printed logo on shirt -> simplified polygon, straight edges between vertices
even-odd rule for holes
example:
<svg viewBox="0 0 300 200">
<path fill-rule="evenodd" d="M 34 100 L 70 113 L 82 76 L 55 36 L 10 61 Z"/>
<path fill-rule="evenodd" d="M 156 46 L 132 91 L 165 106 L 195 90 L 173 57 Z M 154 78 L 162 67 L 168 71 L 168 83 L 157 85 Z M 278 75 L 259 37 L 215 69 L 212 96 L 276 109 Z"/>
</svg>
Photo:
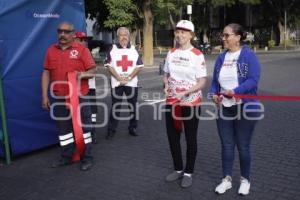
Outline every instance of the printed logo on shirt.
<svg viewBox="0 0 300 200">
<path fill-rule="evenodd" d="M 169 86 L 169 90 L 168 88 L 169 95 L 167 98 L 167 102 L 171 102 L 175 99 L 177 94 L 188 90 L 192 87 L 193 87 L 194 84 L 189 83 L 188 81 L 182 80 L 178 81 L 170 77 L 168 80 Z M 185 96 L 180 100 L 181 104 L 189 105 L 191 106 L 195 105 L 199 105 L 202 95 L 201 91 L 199 89 L 199 91 L 192 93 L 187 96 Z"/>
<path fill-rule="evenodd" d="M 71 52 L 70 50 L 70 54 L 69 58 L 73 59 L 77 59 L 78 57 L 79 52 L 76 50 L 72 50 Z"/>
<path fill-rule="evenodd" d="M 223 67 L 227 68 L 231 68 L 234 67 L 237 62 L 237 59 L 232 59 L 234 60 L 225 60 L 222 66 Z"/>
<path fill-rule="evenodd" d="M 190 60 L 188 58 L 180 57 L 179 58 L 180 60 L 188 62 Z"/>
<path fill-rule="evenodd" d="M 188 67 L 190 64 L 190 60 L 188 58 L 180 57 L 175 57 L 171 60 L 171 64 L 172 63 L 177 66 L 184 67 Z"/>
<path fill-rule="evenodd" d="M 237 63 L 238 73 L 238 77 L 246 77 L 248 73 L 249 69 L 248 64 L 246 63 Z"/>
</svg>

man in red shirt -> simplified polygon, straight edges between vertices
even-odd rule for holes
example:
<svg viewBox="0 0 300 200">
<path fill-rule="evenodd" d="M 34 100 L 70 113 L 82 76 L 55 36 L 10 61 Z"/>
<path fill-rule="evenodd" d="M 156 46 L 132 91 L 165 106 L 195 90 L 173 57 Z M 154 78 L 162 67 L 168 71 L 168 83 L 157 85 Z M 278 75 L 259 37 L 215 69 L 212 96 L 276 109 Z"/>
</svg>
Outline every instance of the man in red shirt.
<svg viewBox="0 0 300 200">
<path fill-rule="evenodd" d="M 87 125 L 91 124 L 90 119 L 91 114 L 90 107 L 81 105 L 88 103 L 88 100 L 82 97 L 88 94 L 89 90 L 88 83 L 88 79 L 94 77 L 95 71 L 95 63 L 88 49 L 83 45 L 74 41 L 74 25 L 68 22 L 64 22 L 59 25 L 57 30 L 58 36 L 58 43 L 50 46 L 47 51 L 44 64 L 44 70 L 42 76 L 42 106 L 45 110 L 50 108 L 50 103 L 48 95 L 48 89 L 51 82 L 50 92 L 53 102 L 51 102 L 53 109 L 52 117 L 55 119 L 58 127 L 60 144 L 62 148 L 61 158 L 53 163 L 52 166 L 54 168 L 66 165 L 71 164 L 73 155 L 76 149 L 75 145 L 74 130 L 73 132 L 72 120 L 70 116 L 70 111 L 66 106 L 66 100 L 69 95 L 68 73 L 76 71 L 77 72 L 78 83 L 80 88 L 79 97 L 81 116 L 82 125 Z M 84 152 L 81 156 L 81 162 L 80 169 L 84 171 L 89 170 L 92 166 L 91 141 L 91 131 L 89 126 L 83 126 L 83 135 L 85 146 L 86 147 Z"/>
</svg>

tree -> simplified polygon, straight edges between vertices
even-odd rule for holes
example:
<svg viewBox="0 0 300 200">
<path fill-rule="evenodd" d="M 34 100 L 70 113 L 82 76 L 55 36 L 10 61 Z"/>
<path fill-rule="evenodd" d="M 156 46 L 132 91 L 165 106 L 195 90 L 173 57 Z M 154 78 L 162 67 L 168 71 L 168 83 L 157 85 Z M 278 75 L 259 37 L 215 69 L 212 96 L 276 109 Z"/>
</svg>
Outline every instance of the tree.
<svg viewBox="0 0 300 200">
<path fill-rule="evenodd" d="M 152 7 L 153 1 L 149 0 L 102 0 L 104 1 L 97 0 L 93 0 L 89 3 L 86 3 L 87 11 L 93 13 L 93 16 L 97 16 L 97 24 L 104 27 L 112 29 L 116 28 L 120 26 L 129 26 L 132 28 L 136 28 L 139 24 L 140 19 L 143 19 L 143 49 L 144 61 L 145 65 L 153 65 L 153 22 Z M 102 13 L 102 9 L 107 10 L 107 16 L 103 17 Z"/>
<path fill-rule="evenodd" d="M 284 14 L 285 10 L 287 13 L 289 28 L 300 22 L 299 18 L 300 14 L 300 0 L 91 0 L 86 1 L 87 13 L 91 13 L 91 17 L 96 17 L 98 26 L 111 29 L 121 26 L 129 26 L 133 29 L 142 29 L 143 35 L 143 53 L 145 65 L 153 65 L 153 34 L 154 18 L 156 24 L 164 25 L 165 24 L 169 24 L 175 29 L 176 22 L 181 19 L 187 4 L 194 4 L 193 20 L 197 30 L 205 34 L 210 30 L 209 24 L 209 17 L 212 8 L 224 7 L 224 17 L 226 14 L 226 7 L 230 7 L 236 4 L 255 5 L 262 4 L 254 8 L 262 9 L 257 18 L 261 18 L 261 24 L 268 22 L 277 23 L 282 36 L 284 20 Z M 281 36 L 281 41 L 283 40 Z"/>
<path fill-rule="evenodd" d="M 173 28 L 174 29 L 176 25 L 176 22 L 182 19 L 183 9 L 186 8 L 187 5 L 193 4 L 194 0 L 157 0 L 153 10 L 155 18 L 156 23 L 161 25 L 170 24 Z"/>
<path fill-rule="evenodd" d="M 209 27 L 210 21 L 210 16 L 212 9 L 214 9 L 222 7 L 224 10 L 224 18 L 225 20 L 227 14 L 226 12 L 226 8 L 231 7 L 237 4 L 254 5 L 259 4 L 261 0 L 194 0 L 194 7 L 196 7 L 196 12 L 193 13 L 193 21 L 197 26 L 197 35 L 203 35 L 203 41 L 207 41 L 209 37 L 208 36 L 209 31 L 211 27 Z"/>
<path fill-rule="evenodd" d="M 298 23 L 299 25 L 300 9 L 300 1 L 298 0 L 265 0 L 262 5 L 264 10 L 268 9 L 268 12 L 263 12 L 264 19 L 268 19 L 272 24 L 275 24 L 279 33 L 278 37 L 277 38 L 277 43 L 284 44 L 285 40 L 287 40 L 287 38 L 285 38 L 285 32 L 284 28 L 285 20 L 285 14 L 286 12 L 287 22 L 287 26 L 286 35 L 290 35 L 289 34 L 291 28 L 295 28 Z"/>
<path fill-rule="evenodd" d="M 143 0 L 141 10 L 142 8 L 144 22 L 143 25 L 143 51 L 144 61 L 145 65 L 153 65 L 153 16 L 151 7 L 152 1 L 150 0 Z"/>
<path fill-rule="evenodd" d="M 133 13 L 135 10 L 135 6 L 131 0 L 105 0 L 103 1 L 107 8 L 109 12 L 109 14 L 104 22 L 104 26 L 111 29 L 122 26 L 129 26 L 133 24 L 135 20 L 135 17 Z"/>
</svg>

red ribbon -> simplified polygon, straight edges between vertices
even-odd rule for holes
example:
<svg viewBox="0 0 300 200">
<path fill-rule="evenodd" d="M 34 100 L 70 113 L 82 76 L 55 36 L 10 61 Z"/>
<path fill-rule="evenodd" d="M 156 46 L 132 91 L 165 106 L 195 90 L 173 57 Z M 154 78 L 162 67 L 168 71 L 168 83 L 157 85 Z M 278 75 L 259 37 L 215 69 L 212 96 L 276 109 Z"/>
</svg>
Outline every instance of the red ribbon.
<svg viewBox="0 0 300 200">
<path fill-rule="evenodd" d="M 250 99 L 265 100 L 282 101 L 298 101 L 300 100 L 300 96 L 293 96 L 275 95 L 256 95 L 238 94 L 233 94 L 233 95 L 229 97 L 235 97 L 237 99 Z M 220 93 L 219 96 L 221 95 L 226 96 L 230 96 L 228 95 L 223 94 L 225 93 Z"/>
<path fill-rule="evenodd" d="M 72 120 L 74 134 L 76 147 L 76 151 L 74 153 L 73 157 L 73 161 L 79 161 L 82 154 L 84 153 L 85 149 L 85 145 L 81 121 L 81 115 L 80 108 L 78 91 L 77 76 L 77 72 L 69 72 L 68 75 L 69 86 L 69 90 L 70 96 L 66 100 L 67 106 L 69 102 L 69 104 Z"/>
<path fill-rule="evenodd" d="M 182 108 L 181 106 L 177 104 L 178 105 L 174 105 L 174 114 L 175 116 L 173 117 L 174 125 L 175 129 L 179 132 L 177 133 L 181 133 L 183 128 L 182 123 L 181 116 L 182 118 Z"/>
<path fill-rule="evenodd" d="M 181 117 L 182 117 L 182 107 L 180 105 L 180 100 L 176 98 L 169 98 L 168 97 L 167 102 L 170 106 L 171 104 L 174 109 L 174 113 L 172 111 L 172 114 L 173 122 L 174 126 L 178 133 L 181 133 L 183 128 Z M 174 114 L 174 117 L 173 115 Z"/>
</svg>

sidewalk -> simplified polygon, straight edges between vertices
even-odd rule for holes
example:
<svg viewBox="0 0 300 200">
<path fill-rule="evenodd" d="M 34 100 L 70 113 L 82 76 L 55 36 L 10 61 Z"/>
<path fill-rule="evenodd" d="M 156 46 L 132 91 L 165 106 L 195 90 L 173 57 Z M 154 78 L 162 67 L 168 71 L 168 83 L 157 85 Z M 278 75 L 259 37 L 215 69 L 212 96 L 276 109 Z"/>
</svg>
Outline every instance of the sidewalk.
<svg viewBox="0 0 300 200">
<path fill-rule="evenodd" d="M 300 51 L 300 46 L 294 46 L 292 47 L 287 47 L 287 48 L 285 51 L 284 47 L 275 47 L 271 49 L 267 49 L 261 48 L 255 50 L 251 49 L 258 54 L 269 53 L 279 53 L 296 52 Z M 166 56 L 168 52 L 168 48 L 165 48 L 161 51 L 155 48 L 154 51 L 154 57 L 164 57 Z M 213 50 L 212 53 L 212 55 L 217 55 L 223 51 L 223 49 L 221 52 L 216 50 Z"/>
</svg>

